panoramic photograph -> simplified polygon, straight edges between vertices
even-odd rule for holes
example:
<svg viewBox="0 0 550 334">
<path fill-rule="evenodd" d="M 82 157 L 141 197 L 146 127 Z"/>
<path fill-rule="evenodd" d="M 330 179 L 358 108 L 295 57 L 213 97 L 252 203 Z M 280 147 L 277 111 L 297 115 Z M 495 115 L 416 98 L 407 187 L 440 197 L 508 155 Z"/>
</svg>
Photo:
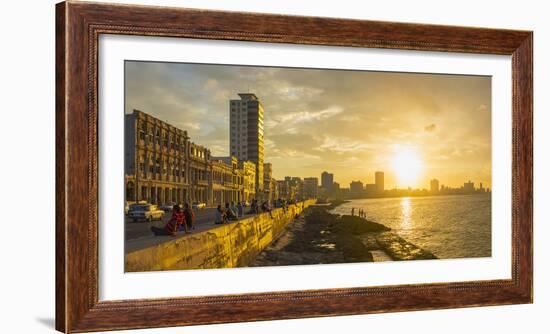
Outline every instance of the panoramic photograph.
<svg viewBox="0 0 550 334">
<path fill-rule="evenodd" d="M 437 260 L 491 257 L 491 76 L 206 64 L 135 61 L 125 62 L 124 155 L 124 218 L 125 272 L 303 265 L 416 260 Z"/>
</svg>

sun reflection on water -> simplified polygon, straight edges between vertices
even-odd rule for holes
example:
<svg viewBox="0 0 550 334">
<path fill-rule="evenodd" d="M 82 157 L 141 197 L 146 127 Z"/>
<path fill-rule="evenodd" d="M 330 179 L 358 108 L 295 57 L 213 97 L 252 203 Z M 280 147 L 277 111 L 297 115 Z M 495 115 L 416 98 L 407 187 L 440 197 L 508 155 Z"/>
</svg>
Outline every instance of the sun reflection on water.
<svg viewBox="0 0 550 334">
<path fill-rule="evenodd" d="M 410 198 L 408 197 L 403 197 L 401 200 L 401 207 L 402 215 L 403 219 L 401 225 L 403 229 L 410 229 L 411 227 L 412 222 L 411 218 L 412 212 Z"/>
</svg>

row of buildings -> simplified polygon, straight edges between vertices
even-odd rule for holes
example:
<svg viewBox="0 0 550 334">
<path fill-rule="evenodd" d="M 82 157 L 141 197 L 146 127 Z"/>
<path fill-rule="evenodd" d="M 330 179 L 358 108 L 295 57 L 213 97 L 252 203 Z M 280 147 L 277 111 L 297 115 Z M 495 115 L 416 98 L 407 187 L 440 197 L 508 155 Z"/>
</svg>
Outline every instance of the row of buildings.
<svg viewBox="0 0 550 334">
<path fill-rule="evenodd" d="M 192 142 L 187 132 L 144 112 L 137 110 L 125 115 L 125 195 L 128 202 L 144 201 L 155 204 L 193 202 L 205 203 L 209 206 L 234 201 L 251 201 L 255 199 L 262 201 L 272 201 L 278 198 L 299 200 L 318 197 L 318 178 L 309 178 L 287 177 L 283 180 L 274 180 L 271 163 L 264 162 L 264 130 L 263 125 L 264 113 L 263 106 L 254 93 L 239 94 L 240 100 L 229 100 L 229 131 L 230 135 L 229 148 L 230 156 L 213 156 L 208 148 Z"/>
<path fill-rule="evenodd" d="M 435 179 L 430 180 L 430 189 L 410 189 L 412 188 L 400 189 L 396 188 L 392 189 L 385 189 L 384 182 L 384 172 L 380 171 L 376 171 L 374 175 L 375 182 L 371 184 L 364 184 L 360 181 L 352 181 L 348 188 L 340 188 L 340 185 L 334 181 L 334 176 L 332 173 L 324 172 L 321 175 L 321 185 L 318 191 L 318 198 L 331 199 L 329 198 L 350 199 L 364 198 L 387 197 L 416 196 L 449 195 L 458 195 L 488 193 L 490 192 L 490 188 L 484 188 L 482 182 L 477 189 L 472 181 L 465 182 L 463 186 L 454 188 L 443 185 L 440 186 L 439 180 Z"/>
<path fill-rule="evenodd" d="M 342 188 L 334 179 L 334 174 L 325 171 L 321 175 L 321 184 L 318 177 L 308 177 L 304 178 L 287 176 L 281 180 L 274 180 L 272 164 L 264 161 L 264 110 L 262 104 L 254 93 L 239 94 L 240 99 L 229 100 L 229 156 L 212 156 L 209 149 L 191 141 L 187 132 L 144 112 L 137 110 L 125 115 L 125 188 L 126 200 L 130 202 L 145 201 L 155 204 L 193 202 L 205 203 L 210 206 L 235 201 L 250 201 L 254 199 L 271 202 L 276 199 L 299 200 L 310 198 L 330 199 L 335 198 L 351 199 L 358 198 L 413 195 L 417 192 L 422 195 L 447 194 L 464 194 L 486 191 L 481 185 L 477 190 L 472 182 L 467 182 L 460 188 L 439 187 L 439 180 L 431 180 L 431 190 L 396 189 L 384 190 L 384 173 L 380 171 L 375 172 L 373 184 L 364 184 L 360 181 L 351 182 L 349 188 Z"/>
</svg>

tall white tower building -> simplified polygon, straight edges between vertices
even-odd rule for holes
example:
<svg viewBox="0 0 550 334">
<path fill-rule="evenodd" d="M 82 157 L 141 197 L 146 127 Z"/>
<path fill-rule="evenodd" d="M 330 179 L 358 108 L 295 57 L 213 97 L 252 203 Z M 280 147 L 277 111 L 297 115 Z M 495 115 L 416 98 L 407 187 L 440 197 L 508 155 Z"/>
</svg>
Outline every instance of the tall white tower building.
<svg viewBox="0 0 550 334">
<path fill-rule="evenodd" d="M 264 186 L 263 178 L 264 152 L 264 128 L 263 119 L 264 115 L 263 106 L 254 93 L 239 93 L 240 100 L 230 100 L 230 154 L 236 157 L 241 161 L 249 160 L 256 164 L 256 194 L 263 192 Z"/>
</svg>

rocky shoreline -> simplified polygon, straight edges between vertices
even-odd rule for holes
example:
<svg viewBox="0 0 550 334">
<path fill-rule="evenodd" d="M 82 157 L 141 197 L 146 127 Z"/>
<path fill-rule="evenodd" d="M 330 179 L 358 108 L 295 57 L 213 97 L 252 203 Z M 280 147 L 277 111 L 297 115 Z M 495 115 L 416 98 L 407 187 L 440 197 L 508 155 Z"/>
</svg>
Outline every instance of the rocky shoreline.
<svg viewBox="0 0 550 334">
<path fill-rule="evenodd" d="M 330 210 L 345 202 L 341 201 L 323 205 L 316 205 L 307 209 L 289 225 L 284 233 L 268 247 L 261 252 L 249 266 L 266 266 L 291 265 L 342 263 L 413 260 L 436 259 L 435 255 L 428 251 L 418 247 L 402 238 L 386 226 L 355 216 L 330 214 Z"/>
</svg>

